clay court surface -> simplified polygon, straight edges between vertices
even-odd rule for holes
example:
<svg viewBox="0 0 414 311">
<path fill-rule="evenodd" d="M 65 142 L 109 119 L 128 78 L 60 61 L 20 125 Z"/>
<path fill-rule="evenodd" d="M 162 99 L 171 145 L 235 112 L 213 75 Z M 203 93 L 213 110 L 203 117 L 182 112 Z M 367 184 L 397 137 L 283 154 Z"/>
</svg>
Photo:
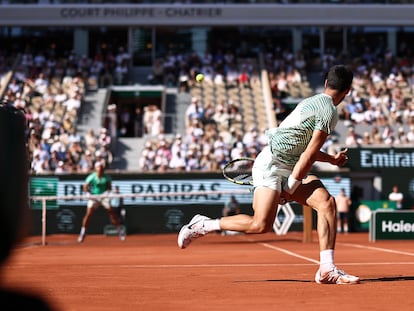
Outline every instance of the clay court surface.
<svg viewBox="0 0 414 311">
<path fill-rule="evenodd" d="M 40 237 L 31 237 L 22 243 L 3 269 L 3 283 L 14 288 L 39 293 L 45 297 L 59 310 L 233 310 L 414 310 L 414 241 L 382 241 L 369 243 L 367 233 L 354 233 L 347 235 L 338 235 L 336 261 L 339 267 L 363 278 L 360 285 L 319 285 L 313 282 L 319 255 L 316 235 L 311 243 L 303 243 L 301 233 L 290 233 L 282 237 L 270 233 L 263 235 L 248 235 L 226 236 L 212 234 L 195 241 L 188 249 L 180 250 L 176 244 L 176 234 L 142 235 L 130 235 L 123 243 L 116 237 L 107 237 L 100 235 L 88 236 L 83 244 L 78 244 L 74 235 L 47 236 L 48 245 L 42 246 Z"/>
</svg>

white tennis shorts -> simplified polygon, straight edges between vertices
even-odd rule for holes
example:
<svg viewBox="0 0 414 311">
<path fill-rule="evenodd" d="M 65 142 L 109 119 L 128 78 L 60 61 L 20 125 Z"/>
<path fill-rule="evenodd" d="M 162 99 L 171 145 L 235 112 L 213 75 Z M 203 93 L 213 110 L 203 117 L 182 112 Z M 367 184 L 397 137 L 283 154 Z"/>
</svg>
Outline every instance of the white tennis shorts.
<svg viewBox="0 0 414 311">
<path fill-rule="evenodd" d="M 254 163 L 252 171 L 253 185 L 255 188 L 260 187 L 265 187 L 281 192 L 283 187 L 283 183 L 286 181 L 292 170 L 284 164 L 279 162 L 272 153 L 269 146 L 265 146 L 262 150 L 258 155 Z"/>
<path fill-rule="evenodd" d="M 110 198 L 103 198 L 101 199 L 92 199 L 88 200 L 87 204 L 87 208 L 97 208 L 101 206 L 102 206 L 106 209 L 111 209 Z"/>
</svg>

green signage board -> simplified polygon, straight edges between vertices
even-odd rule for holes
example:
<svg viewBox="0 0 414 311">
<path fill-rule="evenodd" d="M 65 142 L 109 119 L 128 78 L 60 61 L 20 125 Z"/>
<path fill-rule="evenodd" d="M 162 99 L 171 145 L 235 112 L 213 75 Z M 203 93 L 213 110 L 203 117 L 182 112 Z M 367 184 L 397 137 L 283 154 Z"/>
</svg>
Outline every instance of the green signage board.
<svg viewBox="0 0 414 311">
<path fill-rule="evenodd" d="M 374 242 L 377 240 L 414 240 L 414 211 L 400 211 L 380 210 L 376 210 L 372 212 L 369 231 L 370 241 Z"/>
<path fill-rule="evenodd" d="M 40 178 L 36 177 L 32 177 L 30 180 L 30 184 L 29 188 L 31 198 L 32 196 L 31 204 L 31 208 L 36 209 L 42 209 L 42 201 L 33 199 L 37 196 L 41 197 L 42 196 L 57 196 L 58 185 L 59 179 L 54 177 L 45 177 Z M 58 209 L 58 205 L 56 200 L 47 200 L 46 205 L 47 209 Z"/>
<path fill-rule="evenodd" d="M 358 222 L 359 229 L 363 231 L 368 231 L 371 215 L 374 210 L 383 209 L 392 210 L 396 210 L 396 202 L 385 200 L 362 200 L 359 205 L 355 212 L 356 219 Z"/>
</svg>

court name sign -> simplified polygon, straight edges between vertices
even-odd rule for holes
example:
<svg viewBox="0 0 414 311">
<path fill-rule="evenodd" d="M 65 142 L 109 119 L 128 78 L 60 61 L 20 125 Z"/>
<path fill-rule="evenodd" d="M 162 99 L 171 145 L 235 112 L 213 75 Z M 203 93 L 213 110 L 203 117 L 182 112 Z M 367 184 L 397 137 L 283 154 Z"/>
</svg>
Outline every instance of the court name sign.
<svg viewBox="0 0 414 311">
<path fill-rule="evenodd" d="M 370 223 L 370 227 L 369 231 L 370 241 L 383 240 L 414 240 L 414 211 L 411 210 L 403 211 L 376 210 L 372 212 Z"/>
</svg>

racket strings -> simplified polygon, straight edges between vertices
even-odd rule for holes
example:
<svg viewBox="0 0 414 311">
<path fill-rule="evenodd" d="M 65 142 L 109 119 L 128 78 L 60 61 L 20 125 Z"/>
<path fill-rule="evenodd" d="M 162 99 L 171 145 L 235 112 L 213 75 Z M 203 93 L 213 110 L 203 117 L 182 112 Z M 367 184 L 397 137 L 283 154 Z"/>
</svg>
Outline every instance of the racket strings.
<svg viewBox="0 0 414 311">
<path fill-rule="evenodd" d="M 253 162 L 251 161 L 237 161 L 226 167 L 225 172 L 226 176 L 236 181 L 241 182 L 250 182 L 252 179 L 252 166 Z"/>
</svg>

